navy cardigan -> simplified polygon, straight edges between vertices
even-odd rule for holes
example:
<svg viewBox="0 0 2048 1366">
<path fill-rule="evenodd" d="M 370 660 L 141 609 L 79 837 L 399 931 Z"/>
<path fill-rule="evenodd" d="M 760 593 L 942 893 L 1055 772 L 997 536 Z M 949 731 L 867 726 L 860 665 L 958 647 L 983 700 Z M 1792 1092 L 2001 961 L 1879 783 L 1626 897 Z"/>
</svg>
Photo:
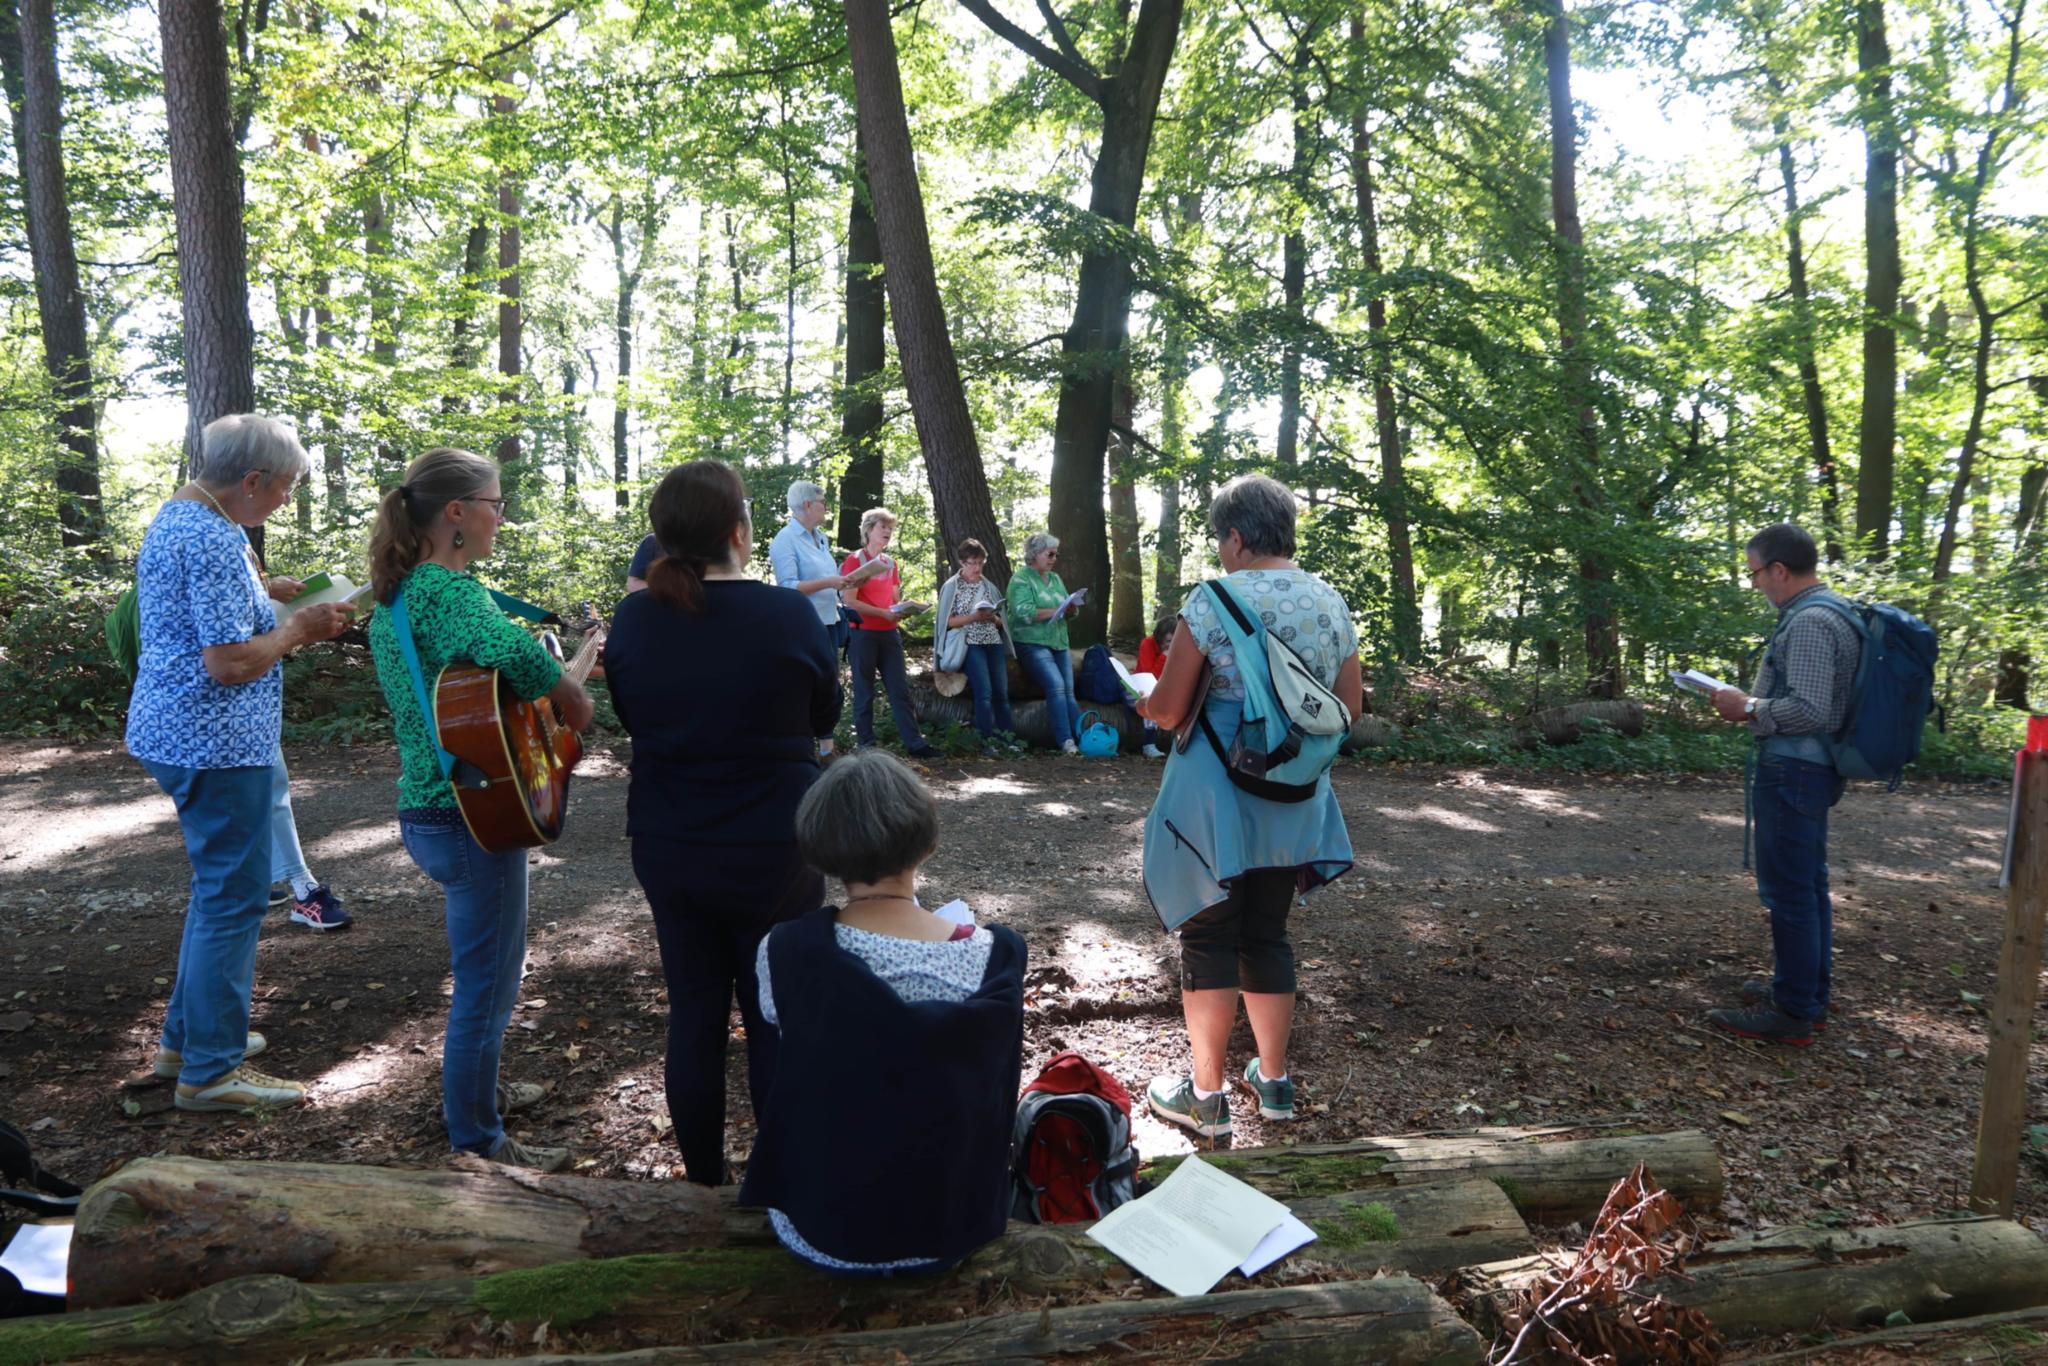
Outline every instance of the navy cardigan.
<svg viewBox="0 0 2048 1366">
<path fill-rule="evenodd" d="M 1004 1231 L 1010 1204 L 1010 1147 L 1022 1065 L 1024 942 L 1014 931 L 998 926 L 981 987 L 964 1002 L 905 1002 L 858 957 L 839 947 L 834 930 L 836 908 L 827 906 L 771 931 L 768 950 L 780 1036 L 770 1091 L 759 1102 L 758 1131 L 740 1198 L 743 1205 L 780 1209 L 810 1245 L 842 1261 L 868 1263 L 925 1257 L 952 1263 Z"/>
</svg>

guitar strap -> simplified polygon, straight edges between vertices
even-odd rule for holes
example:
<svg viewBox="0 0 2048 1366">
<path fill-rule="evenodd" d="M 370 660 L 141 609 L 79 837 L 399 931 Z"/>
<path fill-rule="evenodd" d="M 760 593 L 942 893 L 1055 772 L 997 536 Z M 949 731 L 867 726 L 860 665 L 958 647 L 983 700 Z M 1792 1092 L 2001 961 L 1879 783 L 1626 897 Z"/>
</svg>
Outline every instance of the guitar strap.
<svg viewBox="0 0 2048 1366">
<path fill-rule="evenodd" d="M 406 664 L 419 709 L 443 776 L 451 781 L 459 759 L 440 745 L 432 699 L 426 686 L 405 604 L 409 578 L 401 586 L 391 605 L 392 625 L 401 654 Z M 560 624 L 560 618 L 554 613 L 493 589 L 486 588 L 492 599 L 502 610 L 531 622 Z"/>
</svg>

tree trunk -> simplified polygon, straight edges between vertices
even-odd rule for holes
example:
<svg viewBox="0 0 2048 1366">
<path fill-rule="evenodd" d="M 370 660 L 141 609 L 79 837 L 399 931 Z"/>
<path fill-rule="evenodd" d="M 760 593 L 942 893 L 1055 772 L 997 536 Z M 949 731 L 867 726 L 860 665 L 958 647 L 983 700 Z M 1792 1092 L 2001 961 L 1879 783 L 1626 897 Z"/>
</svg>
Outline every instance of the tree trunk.
<svg viewBox="0 0 2048 1366">
<path fill-rule="evenodd" d="M 237 1277 L 276 1274 L 311 1283 L 427 1282 L 463 1274 L 490 1275 L 588 1259 L 686 1251 L 706 1262 L 764 1252 L 791 1268 L 761 1211 L 738 1208 L 735 1189 L 477 1170 L 401 1170 L 363 1166 L 153 1158 L 134 1161 L 88 1191 L 74 1233 L 73 1309 L 106 1308 L 143 1297 L 176 1295 Z M 1351 1193 L 1332 1186 L 1293 1198 L 1292 1208 L 1323 1237 L 1300 1257 L 1340 1270 L 1365 1272 L 1381 1265 L 1427 1274 L 1533 1250 L 1528 1231 L 1508 1199 L 1512 1186 L 1446 1167 L 1447 1179 L 1421 1185 L 1371 1178 L 1385 1188 Z M 1039 1290 L 1093 1290 L 1118 1280 L 1116 1260 L 1075 1226 L 1016 1225 L 960 1269 L 963 1286 L 1000 1275 Z"/>
<path fill-rule="evenodd" d="M 777 89 L 782 105 L 780 152 L 780 175 L 785 214 L 785 323 L 782 386 L 779 421 L 780 427 L 780 461 L 785 466 L 790 462 L 794 403 L 793 385 L 798 282 L 798 247 L 797 200 L 792 183 L 786 86 Z"/>
<path fill-rule="evenodd" d="M 1634 699 L 1611 699 L 1582 701 L 1539 711 L 1532 716 L 1522 735 L 1524 745 L 1533 747 L 1538 743 L 1557 746 L 1575 743 L 1582 738 L 1588 722 L 1593 722 L 1631 738 L 1641 736 L 1645 722 L 1644 703 Z"/>
<path fill-rule="evenodd" d="M 1114 436 L 1109 450 L 1110 470 L 1110 529 L 1113 573 L 1109 605 L 1109 636 L 1121 648 L 1133 649 L 1148 632 L 1144 617 L 1141 535 L 1136 486 L 1136 454 L 1128 437 Z M 1117 384 L 1115 427 L 1123 432 L 1130 432 L 1133 415 L 1133 396 L 1126 377 Z"/>
<path fill-rule="evenodd" d="M 1161 507 L 1156 554 L 1156 618 L 1177 612 L 1182 600 L 1181 579 L 1184 548 L 1182 524 L 1182 464 L 1187 460 L 1184 387 L 1190 371 L 1186 324 L 1176 310 L 1168 309 L 1163 319 L 1160 376 L 1160 444 L 1168 467 L 1159 472 L 1156 485 Z M 1177 245 L 1181 238 L 1201 224 L 1203 211 L 1202 193 L 1199 189 L 1181 192 L 1166 215 L 1166 231 L 1170 243 Z"/>
<path fill-rule="evenodd" d="M 1932 579 L 1939 585 L 1951 576 L 1961 508 L 1977 471 L 1976 466 L 1991 394 L 1990 365 L 1999 315 L 1992 310 L 1984 286 L 1981 256 L 1981 211 L 1983 198 L 1998 160 L 1998 149 L 2004 121 L 2012 112 L 2018 100 L 2017 83 L 2026 0 L 2019 0 L 2011 17 L 2001 100 L 1978 153 L 1973 177 L 1968 187 L 1962 230 L 1964 257 L 1964 282 L 1977 326 L 1972 355 L 1972 401 L 1965 432 L 1961 442 L 1932 567 Z M 1989 529 L 1988 518 L 1973 519 L 1980 537 Z M 1982 573 L 1986 567 L 1982 560 L 1973 556 L 1973 571 Z"/>
<path fill-rule="evenodd" d="M 253 331 L 249 315 L 242 176 L 233 130 L 225 32 L 219 0 L 161 0 L 159 12 L 178 254 L 187 414 L 180 480 L 198 465 L 205 426 L 221 416 L 254 410 Z M 261 552 L 262 528 L 251 530 L 251 538 Z"/>
<path fill-rule="evenodd" d="M 616 287 L 615 326 L 616 375 L 612 427 L 615 508 L 623 512 L 629 505 L 631 469 L 629 435 L 632 395 L 634 307 L 636 293 L 650 240 L 643 230 L 640 261 L 630 268 L 627 263 L 623 196 L 613 195 L 607 232 L 613 248 Z"/>
<path fill-rule="evenodd" d="M 18 19 L 12 1 L 0 5 L 0 71 L 14 129 L 31 262 L 35 280 L 45 366 L 52 383 L 59 451 L 55 474 L 56 509 L 61 543 L 67 547 L 92 547 L 96 557 L 103 555 L 104 514 L 100 488 L 96 401 L 93 389 L 90 334 L 79 276 L 62 145 L 63 118 L 52 0 L 20 0 Z"/>
<path fill-rule="evenodd" d="M 988 571 L 1000 582 L 1008 582 L 1010 568 L 1000 527 L 995 518 L 977 440 L 939 294 L 903 97 L 889 7 L 885 0 L 848 0 L 845 9 L 860 125 L 885 270 L 883 278 L 915 424 L 931 488 L 939 533 L 949 549 L 968 537 L 979 539 L 989 551 Z M 1096 445 L 1096 527 L 1100 549 L 1101 444 Z M 1056 448 L 1053 498 L 1057 508 L 1059 479 Z M 1108 408 L 1101 413 L 1106 438 Z"/>
<path fill-rule="evenodd" d="M 1575 417 L 1576 497 L 1590 528 L 1605 503 L 1600 484 L 1600 456 L 1597 414 L 1593 406 L 1592 363 L 1586 348 L 1588 301 L 1584 245 L 1576 191 L 1576 117 L 1571 94 L 1570 27 L 1563 0 L 1543 0 L 1548 19 L 1544 41 L 1550 121 L 1551 190 L 1558 263 L 1558 313 L 1562 390 L 1567 408 Z M 1588 549 L 1579 553 L 1578 570 L 1582 592 L 1588 695 L 1598 698 L 1618 698 L 1624 689 L 1618 631 L 1612 604 L 1612 569 L 1598 552 Z"/>
<path fill-rule="evenodd" d="M 395 371 L 398 357 L 395 293 L 393 281 L 393 236 L 389 200 L 380 188 L 370 188 L 364 200 L 364 270 L 368 306 L 370 354 L 376 377 L 372 401 L 373 426 L 379 436 L 378 455 L 382 470 L 395 482 L 405 461 L 402 447 L 390 439 L 393 420 L 387 396 L 396 381 Z"/>
<path fill-rule="evenodd" d="M 1723 1167 L 1710 1139 L 1698 1130 L 1569 1140 L 1542 1130 L 1489 1130 L 1459 1135 L 1411 1138 L 1363 1138 L 1344 1142 L 1234 1151 L 1209 1159 L 1234 1176 L 1279 1198 L 1437 1183 L 1477 1176 L 1498 1183 L 1524 1217 L 1539 1223 L 1566 1223 L 1596 1214 L 1614 1184 L 1641 1162 L 1649 1163 L 1663 1187 L 1695 1209 L 1717 1208 L 1724 1188 Z M 1167 1158 L 1149 1164 L 1144 1174 L 1156 1182 L 1181 1158 Z"/>
<path fill-rule="evenodd" d="M 1399 410 L 1393 385 L 1388 313 L 1384 291 L 1375 286 L 1366 302 L 1368 339 L 1372 355 L 1376 429 L 1382 464 L 1380 502 L 1388 539 L 1391 619 L 1397 657 L 1406 663 L 1418 660 L 1422 653 L 1421 619 L 1417 597 Z M 1362 101 L 1352 114 L 1352 167 L 1364 268 L 1374 278 L 1383 271 L 1366 112 Z M 1363 18 L 1353 15 L 1350 34 L 1355 51 L 1362 60 L 1365 41 Z"/>
<path fill-rule="evenodd" d="M 527 474 L 522 464 L 523 414 L 520 407 L 523 331 L 521 260 L 522 187 L 516 171 L 501 166 L 497 190 L 498 228 L 498 356 L 500 424 L 504 430 L 495 451 L 502 475 L 502 492 L 516 509 Z M 502 84 L 492 99 L 492 112 L 495 119 L 509 123 L 516 113 L 518 99 Z M 515 27 L 512 12 L 502 2 L 493 22 L 494 31 L 507 31 Z M 500 72 L 500 82 L 509 80 L 509 72 Z M 508 144 L 513 136 L 508 131 L 503 137 Z"/>
<path fill-rule="evenodd" d="M 1080 264 L 1073 317 L 1063 338 L 1061 386 L 1055 420 L 1049 515 L 1049 530 L 1061 540 L 1062 574 L 1069 585 L 1103 591 L 1111 575 L 1104 514 L 1105 460 L 1112 416 L 1114 380 L 1124 366 L 1132 282 L 1130 259 L 1113 251 L 1085 251 Z M 1127 46 L 1109 75 L 1096 72 L 1072 55 L 1062 57 L 1008 23 L 987 0 L 973 0 L 965 6 L 998 34 L 1055 71 L 1103 109 L 1103 130 L 1092 173 L 1089 212 L 1126 230 L 1134 227 L 1159 101 L 1180 29 L 1185 0 L 1142 0 Z M 1082 646 L 1102 641 L 1109 623 L 1100 611 L 1085 611 L 1069 624 L 1070 640 Z"/>
<path fill-rule="evenodd" d="M 1878 1326 L 1893 1312 L 1917 1322 L 2048 1304 L 2048 1246 L 2023 1226 L 1995 1218 L 1931 1220 L 1867 1229 L 1786 1229 L 1711 1245 L 1685 1262 L 1684 1274 L 1646 1283 L 1631 1292 L 1637 1296 L 1661 1295 L 1676 1305 L 1698 1308 L 1730 1340 L 1810 1331 L 1819 1326 Z M 1499 1322 L 1501 1308 L 1555 1263 L 1555 1253 L 1471 1269 L 1461 1279 L 1474 1320 L 1489 1329 Z"/>
<path fill-rule="evenodd" d="M 1307 74 L 1313 58 L 1312 44 L 1318 25 L 1312 18 L 1297 38 L 1291 63 L 1290 84 L 1290 159 L 1289 182 L 1294 201 L 1290 208 L 1291 227 L 1283 236 L 1282 302 L 1292 330 L 1284 346 L 1281 359 L 1279 423 L 1275 459 L 1284 468 L 1298 463 L 1302 396 L 1302 331 L 1305 321 L 1304 305 L 1307 249 L 1304 223 L 1309 210 L 1316 114 L 1307 94 Z"/>
<path fill-rule="evenodd" d="M 637 1364 L 819 1360 L 989 1366 L 1044 1360 L 1103 1359 L 1118 1348 L 1136 1360 L 1286 1363 L 1301 1366 L 1369 1361 L 1437 1366 L 1485 1360 L 1479 1336 L 1421 1282 L 1402 1275 L 1304 1286 L 1225 1290 L 1194 1298 L 1120 1299 L 966 1319 L 946 1316 L 980 1305 L 945 1291 L 960 1271 L 910 1281 L 834 1279 L 806 1269 L 778 1248 L 741 1257 L 651 1256 L 491 1276 L 406 1284 L 310 1286 L 276 1275 L 243 1277 L 170 1303 L 65 1315 L 59 1327 L 70 1353 L 99 1361 L 228 1360 L 242 1366 L 295 1361 L 360 1344 L 372 1351 L 398 1351 L 409 1341 L 428 1349 L 485 1318 L 518 1327 L 520 1341 L 543 1342 L 535 1327 L 620 1333 L 660 1342 L 731 1334 L 743 1340 L 641 1349 L 632 1355 Z M 27 1360 L 44 1355 L 53 1330 L 36 1319 L 0 1323 L 0 1351 Z M 940 1318 L 927 1325 L 819 1335 L 820 1322 Z M 528 1366 L 608 1363 L 619 1357 L 553 1355 L 520 1359 Z M 747 1331 L 766 1323 L 770 1332 L 804 1334 L 761 1338 Z"/>
<path fill-rule="evenodd" d="M 2014 566 L 2031 588 L 2036 581 L 2039 570 L 2044 492 L 2048 492 L 2048 464 L 2034 464 L 2023 471 L 2014 522 Z M 2001 650 L 1994 690 L 1995 701 L 1999 705 L 2029 711 L 2031 652 L 2025 645 L 2012 645 Z"/>
<path fill-rule="evenodd" d="M 1883 0 L 1857 0 L 1855 16 L 1859 78 L 1858 118 L 1863 128 L 1866 146 L 1864 201 L 1866 277 L 1863 342 L 1863 378 L 1855 532 L 1874 561 L 1886 558 L 1893 512 L 1898 368 L 1896 327 L 1902 274 L 1897 213 L 1899 138 L 1895 115 Z"/>
<path fill-rule="evenodd" d="M 690 385 L 692 394 L 701 398 L 708 383 L 709 324 L 711 309 L 710 240 L 711 232 L 708 206 L 699 205 L 696 258 L 692 291 L 690 362 Z"/>
<path fill-rule="evenodd" d="M 1832 447 L 1828 414 L 1818 368 L 1818 335 L 1811 307 L 1796 169 L 1788 117 L 1781 109 L 1772 116 L 1785 206 L 1788 276 L 1794 311 L 1794 348 L 1813 467 L 1820 485 L 1825 552 L 1829 563 L 1840 563 L 1843 558 L 1839 479 Z M 1781 81 L 1770 77 L 1772 96 L 1782 102 L 1785 97 Z"/>
<path fill-rule="evenodd" d="M 839 487 L 838 546 L 849 548 L 860 546 L 859 522 L 865 510 L 881 505 L 884 494 L 884 460 L 881 440 L 884 412 L 880 383 L 886 360 L 887 305 L 880 244 L 867 177 L 865 148 L 857 134 L 849 214 L 844 287 L 844 368 L 840 431 L 849 456 Z"/>
<path fill-rule="evenodd" d="M 573 353 L 565 354 L 562 364 L 564 408 L 563 488 L 565 505 L 573 510 L 578 501 L 579 469 L 582 458 L 580 432 L 582 414 L 574 402 L 577 389 L 578 373 Z"/>
</svg>

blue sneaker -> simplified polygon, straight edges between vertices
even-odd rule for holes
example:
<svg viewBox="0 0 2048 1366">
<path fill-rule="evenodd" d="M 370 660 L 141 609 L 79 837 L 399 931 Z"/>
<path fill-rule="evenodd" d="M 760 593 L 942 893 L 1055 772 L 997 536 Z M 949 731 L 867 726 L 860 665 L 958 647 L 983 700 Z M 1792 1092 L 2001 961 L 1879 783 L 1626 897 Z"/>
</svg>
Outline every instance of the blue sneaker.
<svg viewBox="0 0 2048 1366">
<path fill-rule="evenodd" d="M 279 882 L 272 885 L 269 892 L 268 907 L 273 910 L 288 904 L 294 900 L 291 883 L 287 882 Z"/>
<path fill-rule="evenodd" d="M 324 883 L 314 887 L 307 897 L 300 899 L 295 898 L 290 916 L 291 921 L 318 931 L 326 931 L 347 928 L 353 919 L 345 909 L 342 902 Z"/>
<path fill-rule="evenodd" d="M 1294 1119 L 1294 1087 L 1291 1077 L 1277 1081 L 1266 1081 L 1260 1073 L 1259 1059 L 1255 1057 L 1248 1062 L 1242 1078 L 1257 1095 L 1260 1113 L 1263 1118 L 1274 1121 L 1288 1121 Z"/>
<path fill-rule="evenodd" d="M 1226 1092 L 1207 1098 L 1197 1098 L 1191 1076 L 1154 1078 L 1146 1090 L 1149 1108 L 1161 1119 L 1207 1137 L 1221 1137 L 1233 1132 Z"/>
</svg>

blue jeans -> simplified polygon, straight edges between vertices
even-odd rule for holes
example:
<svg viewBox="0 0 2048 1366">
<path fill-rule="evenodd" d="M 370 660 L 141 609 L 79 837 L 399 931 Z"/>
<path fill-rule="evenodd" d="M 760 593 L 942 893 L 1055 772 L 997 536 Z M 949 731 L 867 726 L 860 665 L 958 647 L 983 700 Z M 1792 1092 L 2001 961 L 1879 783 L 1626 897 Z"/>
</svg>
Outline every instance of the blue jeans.
<svg viewBox="0 0 2048 1366">
<path fill-rule="evenodd" d="M 290 795 L 289 777 L 281 746 L 275 756 L 271 770 L 270 840 L 271 846 L 270 881 L 291 883 L 296 893 L 298 883 L 313 883 L 296 830 Z"/>
<path fill-rule="evenodd" d="M 873 711 L 876 674 L 879 670 L 902 743 L 914 751 L 925 745 L 909 695 L 906 666 L 899 630 L 852 630 L 848 656 L 852 671 L 854 723 L 857 742 L 861 747 L 874 744 Z"/>
<path fill-rule="evenodd" d="M 984 739 L 998 731 L 1015 733 L 1015 725 L 1009 705 L 1007 656 L 1003 644 L 971 644 L 967 645 L 963 667 L 969 682 L 973 700 L 974 728 Z"/>
<path fill-rule="evenodd" d="M 491 855 L 479 846 L 454 808 L 434 808 L 400 812 L 401 839 L 411 860 L 443 889 L 454 987 L 444 1044 L 442 1082 L 444 1115 L 453 1148 L 487 1156 L 505 1137 L 496 1096 L 503 1039 L 516 1003 L 525 956 L 528 906 L 528 853 L 522 847 Z"/>
<path fill-rule="evenodd" d="M 1077 738 L 1080 730 L 1080 710 L 1075 699 L 1072 659 L 1069 651 L 1042 645 L 1019 643 L 1017 647 L 1020 664 L 1044 691 L 1054 744 L 1059 747 Z"/>
<path fill-rule="evenodd" d="M 1757 765 L 1754 782 L 1755 868 L 1759 899 L 1769 911 L 1775 960 L 1772 996 L 1779 1009 L 1793 1018 L 1810 1021 L 1821 1017 L 1828 1008 L 1831 993 L 1832 913 L 1826 857 L 1828 813 L 1844 792 L 1845 782 L 1830 766 L 1795 759 L 1767 758 Z"/>
<path fill-rule="evenodd" d="M 258 766 L 196 769 L 141 760 L 144 767 L 174 802 L 192 871 L 191 891 L 174 984 L 161 1035 L 162 1048 L 183 1054 L 180 1082 L 197 1086 L 209 1084 L 232 1072 L 242 1062 L 248 1032 L 258 936 L 267 906 L 272 769 Z"/>
</svg>

